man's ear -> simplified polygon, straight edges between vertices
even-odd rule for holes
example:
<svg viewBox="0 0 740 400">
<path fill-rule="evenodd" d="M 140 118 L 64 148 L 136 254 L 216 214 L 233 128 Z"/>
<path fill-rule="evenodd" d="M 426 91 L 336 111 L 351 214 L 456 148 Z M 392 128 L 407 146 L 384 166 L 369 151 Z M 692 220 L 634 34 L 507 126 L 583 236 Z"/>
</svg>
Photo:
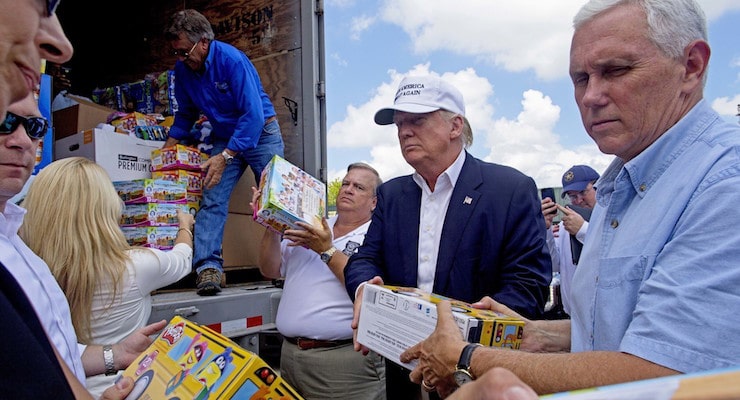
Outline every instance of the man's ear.
<svg viewBox="0 0 740 400">
<path fill-rule="evenodd" d="M 695 40 L 687 46 L 684 52 L 683 65 L 685 69 L 684 82 L 683 88 L 686 93 L 690 93 L 695 91 L 697 86 L 701 86 L 706 75 L 711 52 L 710 48 L 707 42 L 703 40 Z"/>
</svg>

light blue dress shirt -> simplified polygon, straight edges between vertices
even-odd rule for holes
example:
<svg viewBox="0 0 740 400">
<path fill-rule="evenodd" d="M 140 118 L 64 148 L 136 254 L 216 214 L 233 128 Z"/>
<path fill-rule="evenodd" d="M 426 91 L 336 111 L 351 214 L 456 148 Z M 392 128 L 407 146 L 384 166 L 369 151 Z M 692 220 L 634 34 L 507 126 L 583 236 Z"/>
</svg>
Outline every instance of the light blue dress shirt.
<svg viewBox="0 0 740 400">
<path fill-rule="evenodd" d="M 581 258 L 572 286 L 572 351 L 604 350 L 625 352 L 684 373 L 740 365 L 740 126 L 723 121 L 703 99 L 680 121 L 634 159 L 625 164 L 618 158 L 611 164 L 597 183 L 597 204 L 592 215 Z"/>
</svg>

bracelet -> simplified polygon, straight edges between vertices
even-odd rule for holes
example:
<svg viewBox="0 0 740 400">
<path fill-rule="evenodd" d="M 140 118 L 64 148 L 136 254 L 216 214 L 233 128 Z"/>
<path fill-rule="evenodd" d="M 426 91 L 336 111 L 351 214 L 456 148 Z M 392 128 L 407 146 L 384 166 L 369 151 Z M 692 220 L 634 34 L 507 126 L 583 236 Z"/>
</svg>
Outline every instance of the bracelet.
<svg viewBox="0 0 740 400">
<path fill-rule="evenodd" d="M 187 232 L 190 236 L 191 240 L 195 239 L 194 238 L 192 231 L 186 228 L 179 228 L 177 232 L 183 231 Z"/>
<path fill-rule="evenodd" d="M 112 347 L 112 345 L 103 345 L 103 352 L 105 368 L 105 375 L 108 376 L 115 375 L 117 372 L 115 368 L 114 361 L 114 357 Z"/>
</svg>

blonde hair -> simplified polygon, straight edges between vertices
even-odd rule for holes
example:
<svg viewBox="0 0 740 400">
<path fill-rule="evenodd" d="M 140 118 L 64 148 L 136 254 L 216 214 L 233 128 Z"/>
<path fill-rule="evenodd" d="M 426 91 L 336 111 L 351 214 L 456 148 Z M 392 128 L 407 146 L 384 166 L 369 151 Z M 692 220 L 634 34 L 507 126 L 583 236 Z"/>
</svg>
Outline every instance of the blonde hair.
<svg viewBox="0 0 740 400">
<path fill-rule="evenodd" d="M 109 308 L 118 295 L 129 258 L 128 251 L 131 247 L 126 240 L 119 226 L 123 204 L 105 170 L 92 161 L 81 157 L 72 157 L 55 161 L 42 169 L 31 185 L 21 205 L 28 211 L 20 232 L 21 237 L 32 250 L 46 262 L 68 299 L 74 326 L 80 343 L 91 344 L 91 314 L 93 298 L 97 290 L 104 290 L 103 284 L 112 285 Z"/>
</svg>

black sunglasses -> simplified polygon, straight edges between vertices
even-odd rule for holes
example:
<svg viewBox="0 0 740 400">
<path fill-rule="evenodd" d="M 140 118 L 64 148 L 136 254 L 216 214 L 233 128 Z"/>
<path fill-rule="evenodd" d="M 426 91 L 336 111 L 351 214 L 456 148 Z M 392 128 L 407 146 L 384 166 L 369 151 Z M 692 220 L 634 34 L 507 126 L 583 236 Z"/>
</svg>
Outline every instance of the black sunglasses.
<svg viewBox="0 0 740 400">
<path fill-rule="evenodd" d="M 32 139 L 42 139 L 47 132 L 49 127 L 48 121 L 42 117 L 23 117 L 8 111 L 5 119 L 0 126 L 0 134 L 12 134 L 22 124 L 25 129 L 28 136 Z"/>
<path fill-rule="evenodd" d="M 47 17 L 51 17 L 55 12 L 61 0 L 46 0 L 46 5 Z"/>
</svg>

